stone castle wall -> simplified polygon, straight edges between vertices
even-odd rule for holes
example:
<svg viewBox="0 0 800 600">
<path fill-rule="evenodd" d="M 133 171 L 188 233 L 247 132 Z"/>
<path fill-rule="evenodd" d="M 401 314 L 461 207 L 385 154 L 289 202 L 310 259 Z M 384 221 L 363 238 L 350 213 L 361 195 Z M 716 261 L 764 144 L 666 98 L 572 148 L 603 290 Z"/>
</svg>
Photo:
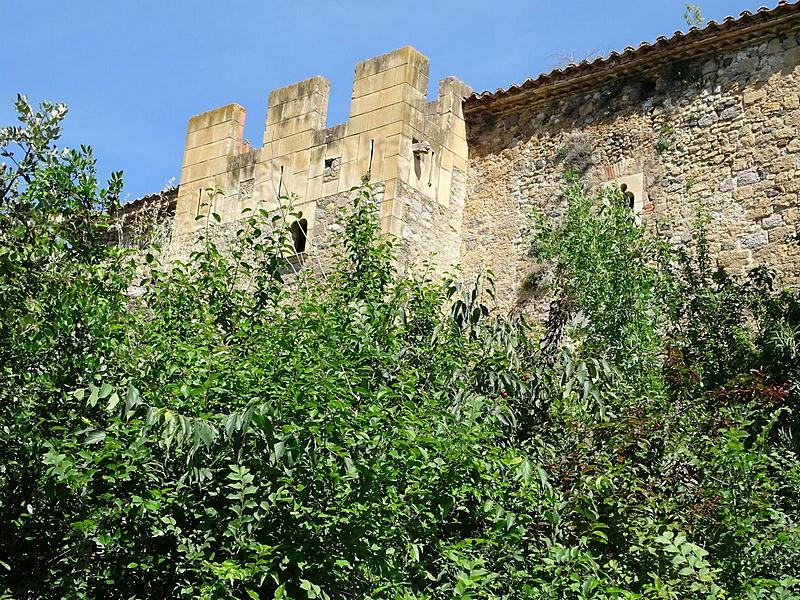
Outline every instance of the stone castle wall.
<svg viewBox="0 0 800 600">
<path fill-rule="evenodd" d="M 522 309 L 527 299 L 524 281 L 532 269 L 527 229 L 532 208 L 557 220 L 565 214 L 564 173 L 568 168 L 582 171 L 590 188 L 623 185 L 641 224 L 673 243 L 692 246 L 697 214 L 708 216 L 711 250 L 721 266 L 741 272 L 763 264 L 778 272 L 780 285 L 796 285 L 800 274 L 800 124 L 800 2 L 728 20 L 589 63 L 574 65 L 495 93 L 476 94 L 453 77 L 440 82 L 436 99 L 428 101 L 428 59 L 409 46 L 356 65 L 349 121 L 332 127 L 325 124 L 330 84 L 319 76 L 270 92 L 262 147 L 253 148 L 243 141 L 245 109 L 233 104 L 192 117 L 189 121 L 181 177 L 172 210 L 172 253 L 185 255 L 213 212 L 219 215 L 224 232 L 235 232 L 245 209 L 275 211 L 289 198 L 306 241 L 291 264 L 325 270 L 353 188 L 369 172 L 384 232 L 397 237 L 400 269 L 429 268 L 438 275 L 459 264 L 465 279 L 489 268 L 494 274 L 501 307 Z"/>
<path fill-rule="evenodd" d="M 466 274 L 489 268 L 497 278 L 498 294 L 509 308 L 526 300 L 521 284 L 531 267 L 526 229 L 533 208 L 559 220 L 565 211 L 563 172 L 568 168 L 583 169 L 592 188 L 624 182 L 644 225 L 675 244 L 691 244 L 698 209 L 709 217 L 710 246 L 720 265 L 739 273 L 762 263 L 777 271 L 783 284 L 797 284 L 800 279 L 800 245 L 794 242 L 800 232 L 800 50 L 797 32 L 790 32 L 747 46 L 621 78 L 575 95 L 527 101 L 510 106 L 467 106 L 466 113 L 470 159 L 460 260 Z"/>
</svg>

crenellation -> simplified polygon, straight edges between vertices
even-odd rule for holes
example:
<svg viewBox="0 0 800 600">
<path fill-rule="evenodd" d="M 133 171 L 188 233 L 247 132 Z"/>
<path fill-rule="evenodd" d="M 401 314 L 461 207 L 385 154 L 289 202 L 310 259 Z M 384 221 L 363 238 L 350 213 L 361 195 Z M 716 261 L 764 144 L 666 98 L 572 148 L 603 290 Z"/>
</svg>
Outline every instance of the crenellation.
<svg viewBox="0 0 800 600">
<path fill-rule="evenodd" d="M 293 206 L 308 222 L 308 245 L 313 252 L 315 236 L 331 223 L 314 224 L 317 218 L 331 219 L 329 213 L 318 207 L 342 204 L 340 199 L 367 174 L 380 185 L 380 215 L 384 231 L 399 236 L 410 228 L 421 227 L 418 218 L 408 212 L 401 190 L 413 190 L 447 208 L 451 203 L 453 170 L 466 170 L 467 150 L 462 104 L 471 89 L 452 77 L 440 83 L 438 97 L 429 103 L 427 95 L 429 60 L 409 46 L 357 64 L 355 69 L 350 114 L 347 123 L 326 127 L 330 83 L 320 75 L 269 92 L 262 148 L 249 148 L 242 140 L 245 112 L 239 105 L 229 105 L 191 118 L 187 132 L 175 230 L 176 239 L 190 240 L 205 224 L 196 218 L 204 203 L 203 196 L 208 188 L 220 191 L 211 209 L 226 223 L 237 221 L 245 208 L 277 209 L 282 197 L 290 197 Z M 423 140 L 429 150 L 425 154 L 413 153 L 412 144 Z M 463 205 L 463 197 L 455 205 Z"/>
</svg>

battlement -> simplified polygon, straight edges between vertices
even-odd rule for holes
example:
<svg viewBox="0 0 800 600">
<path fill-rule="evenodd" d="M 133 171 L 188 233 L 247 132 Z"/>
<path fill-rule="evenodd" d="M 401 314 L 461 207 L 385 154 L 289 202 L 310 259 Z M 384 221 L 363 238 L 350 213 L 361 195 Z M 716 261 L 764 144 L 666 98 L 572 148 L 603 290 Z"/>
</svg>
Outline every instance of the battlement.
<svg viewBox="0 0 800 600">
<path fill-rule="evenodd" d="M 226 222 L 238 221 L 245 207 L 275 210 L 280 196 L 297 196 L 294 206 L 308 222 L 309 242 L 324 228 L 314 222 L 320 205 L 330 205 L 329 197 L 342 194 L 358 184 L 364 174 L 370 173 L 372 182 L 382 182 L 381 220 L 384 231 L 401 236 L 408 223 L 402 190 L 412 190 L 445 211 L 451 203 L 453 172 L 466 173 L 467 147 L 462 101 L 472 90 L 454 77 L 440 81 L 438 96 L 433 102 L 427 99 L 429 60 L 410 46 L 361 62 L 356 66 L 348 122 L 330 127 L 325 126 L 331 85 L 324 77 L 316 76 L 270 92 L 262 148 L 250 148 L 243 140 L 245 109 L 234 103 L 193 117 L 189 120 L 176 212 L 175 233 L 190 234 L 204 225 L 196 219 L 208 188 L 223 190 L 212 209 Z"/>
</svg>

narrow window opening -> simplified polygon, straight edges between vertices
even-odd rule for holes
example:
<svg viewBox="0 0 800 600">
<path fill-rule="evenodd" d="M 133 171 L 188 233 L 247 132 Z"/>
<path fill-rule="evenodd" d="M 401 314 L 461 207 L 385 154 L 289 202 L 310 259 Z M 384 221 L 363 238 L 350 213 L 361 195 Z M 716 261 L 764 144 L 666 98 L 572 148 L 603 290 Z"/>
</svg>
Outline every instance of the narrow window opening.
<svg viewBox="0 0 800 600">
<path fill-rule="evenodd" d="M 627 200 L 628 206 L 631 210 L 635 210 L 635 194 L 628 190 L 627 184 L 623 183 L 620 186 L 620 190 Z"/>
<path fill-rule="evenodd" d="M 412 137 L 412 152 L 414 171 L 416 178 L 419 180 L 422 176 L 421 155 L 418 150 L 419 148 L 419 139 Z"/>
<path fill-rule="evenodd" d="M 334 165 L 334 158 L 326 158 L 324 161 L 324 168 L 328 169 L 332 169 Z"/>
<path fill-rule="evenodd" d="M 374 151 L 374 139 L 373 139 L 371 140 L 370 141 L 370 153 L 369 158 L 368 173 L 371 173 L 373 161 Z"/>
<path fill-rule="evenodd" d="M 284 173 L 284 166 L 280 166 L 280 174 L 278 186 L 277 191 L 278 198 L 281 198 L 282 194 L 283 179 Z"/>
<path fill-rule="evenodd" d="M 431 151 L 431 162 L 430 166 L 428 182 L 428 186 L 431 187 L 432 185 L 432 177 L 435 161 L 435 151 Z"/>
<path fill-rule="evenodd" d="M 418 180 L 422 180 L 422 169 L 423 155 L 427 154 L 431 154 L 431 163 L 429 170 L 428 185 L 432 185 L 432 173 L 434 160 L 433 159 L 435 154 L 431 150 L 430 144 L 424 141 L 420 142 L 417 138 L 412 138 L 412 152 L 414 159 L 414 168 L 415 174 Z"/>
<path fill-rule="evenodd" d="M 291 225 L 290 230 L 293 242 L 294 249 L 297 254 L 304 253 L 306 248 L 308 224 L 306 218 L 302 218 L 297 220 Z"/>
</svg>

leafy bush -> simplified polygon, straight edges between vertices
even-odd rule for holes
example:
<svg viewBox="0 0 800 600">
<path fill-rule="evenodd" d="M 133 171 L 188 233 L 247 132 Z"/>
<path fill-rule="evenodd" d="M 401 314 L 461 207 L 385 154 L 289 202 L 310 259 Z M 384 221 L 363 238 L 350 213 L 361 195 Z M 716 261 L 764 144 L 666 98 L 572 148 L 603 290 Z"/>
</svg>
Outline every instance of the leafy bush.
<svg viewBox="0 0 800 600">
<path fill-rule="evenodd" d="M 746 281 L 708 274 L 705 255 L 683 256 L 647 237 L 612 191 L 589 198 L 576 179 L 567 190 L 571 205 L 564 225 L 537 220 L 536 256 L 555 265 L 553 309 L 541 339 L 522 320 L 490 315 L 491 284 L 468 287 L 395 274 L 392 243 L 381 235 L 369 181 L 354 191 L 335 265 L 326 273 L 286 273 L 291 238 L 286 210 L 245 214 L 232 242 L 217 246 L 213 214 L 206 233 L 186 261 L 161 263 L 157 247 L 141 259 L 107 243 L 108 213 L 116 206 L 121 176 L 99 189 L 90 151 L 64 152 L 54 149 L 64 109 L 50 104 L 35 112 L 20 98 L 21 127 L 0 132 L 4 152 L 20 163 L 0 173 L 0 289 L 3 298 L 0 345 L 0 588 L 9 598 L 571 598 L 794 597 L 798 592 L 800 471 L 796 447 L 800 316 L 796 295 L 770 291 L 769 278 L 758 272 Z M 144 294 L 131 297 L 126 290 L 134 283 Z"/>
</svg>

